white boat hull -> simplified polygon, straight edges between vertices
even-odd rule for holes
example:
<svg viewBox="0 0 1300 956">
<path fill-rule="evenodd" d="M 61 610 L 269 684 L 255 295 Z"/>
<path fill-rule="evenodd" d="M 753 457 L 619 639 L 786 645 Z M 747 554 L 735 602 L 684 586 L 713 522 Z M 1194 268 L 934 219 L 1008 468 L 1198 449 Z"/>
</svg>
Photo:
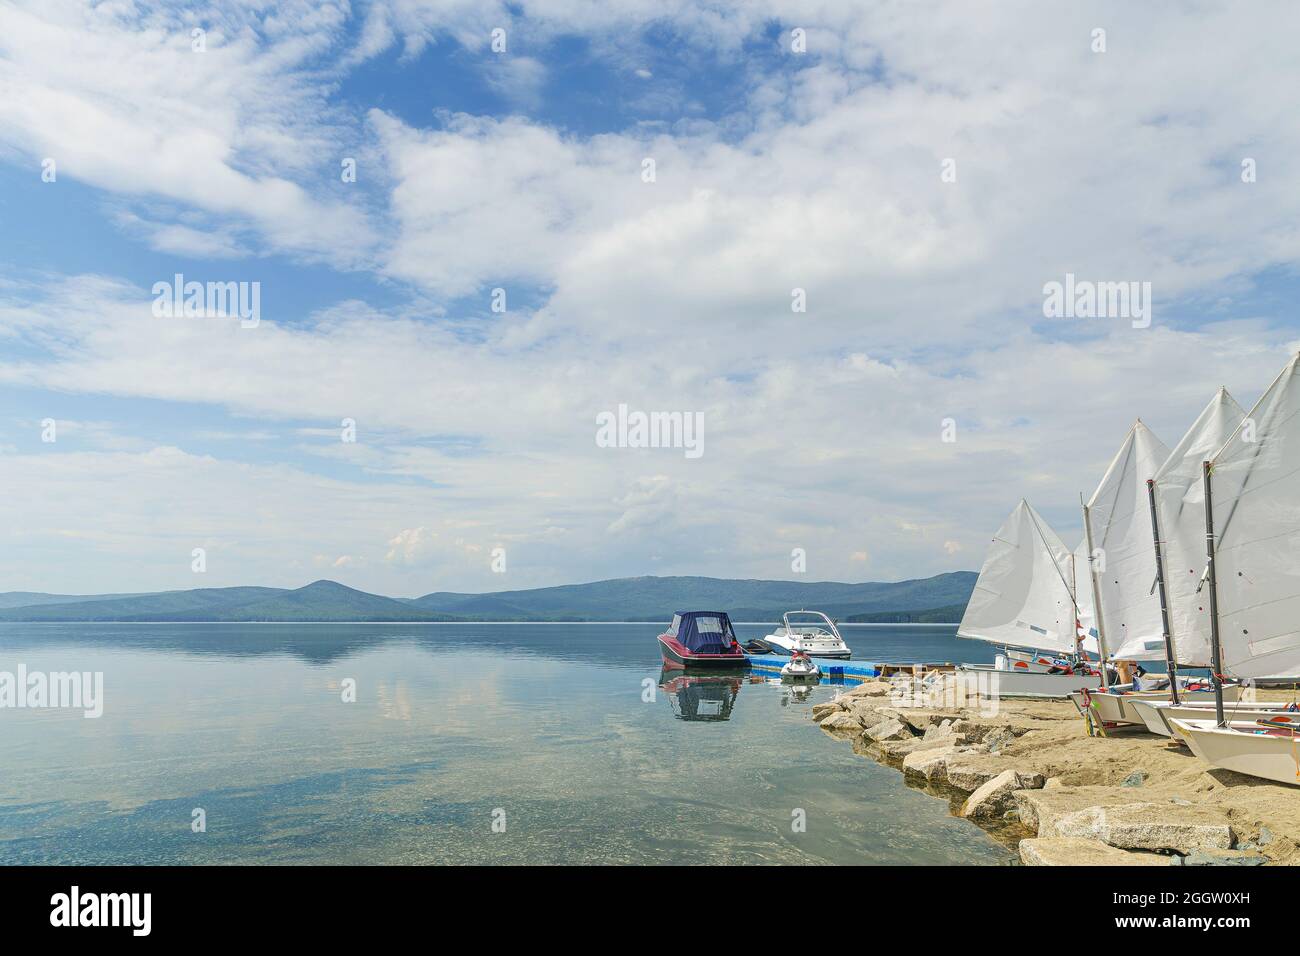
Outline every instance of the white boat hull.
<svg viewBox="0 0 1300 956">
<path fill-rule="evenodd" d="M 1213 766 L 1259 778 L 1291 785 L 1300 785 L 1300 737 L 1287 733 L 1269 733 L 1252 724 L 1236 723 L 1220 729 L 1212 719 L 1171 719 L 1170 724 L 1180 737 L 1186 741 L 1195 755 Z"/>
<path fill-rule="evenodd" d="M 1149 726 L 1142 713 L 1134 705 L 1137 701 L 1170 702 L 1170 692 L 1166 689 L 1160 690 L 1120 693 L 1096 692 L 1089 695 L 1091 706 L 1097 718 L 1108 724 L 1132 724 Z M 1214 691 L 1195 691 L 1181 690 L 1179 698 L 1189 701 L 1214 701 Z M 1225 701 L 1236 701 L 1241 691 L 1240 685 L 1230 684 L 1223 688 Z M 1069 695 L 1082 712 L 1085 706 L 1083 695 L 1078 693 Z"/>
<path fill-rule="evenodd" d="M 1065 698 L 1082 688 L 1092 689 L 1100 686 L 1100 675 L 1073 674 L 1053 674 L 1022 670 L 1001 669 L 992 665 L 958 664 L 958 670 L 963 673 L 976 675 L 982 696 Z"/>
<path fill-rule="evenodd" d="M 793 642 L 787 639 L 783 641 L 774 639 L 773 635 L 768 635 L 761 639 L 767 643 L 780 648 L 788 653 L 792 653 L 797 649 L 810 656 L 819 658 L 847 660 L 851 658 L 851 651 L 846 648 L 810 648 L 806 646 L 797 648 L 793 647 Z"/>
<path fill-rule="evenodd" d="M 1162 736 L 1171 737 L 1173 733 L 1168 721 L 1172 719 L 1214 719 L 1215 710 L 1212 693 L 1208 702 L 1200 700 L 1190 701 L 1184 693 L 1184 701 L 1175 707 L 1168 699 L 1148 699 L 1129 701 L 1129 708 L 1140 717 L 1149 731 Z M 1255 702 L 1243 706 L 1234 702 L 1225 712 L 1229 719 L 1250 721 L 1284 711 L 1288 705 L 1282 702 L 1274 703 Z"/>
<path fill-rule="evenodd" d="M 850 659 L 851 650 L 838 634 L 829 618 L 821 615 L 825 620 L 828 628 L 812 627 L 801 628 L 785 624 L 762 638 L 763 641 L 788 653 L 800 652 L 813 657 L 836 659 Z M 789 612 L 793 613 L 815 613 L 820 615 L 820 612 Z"/>
</svg>

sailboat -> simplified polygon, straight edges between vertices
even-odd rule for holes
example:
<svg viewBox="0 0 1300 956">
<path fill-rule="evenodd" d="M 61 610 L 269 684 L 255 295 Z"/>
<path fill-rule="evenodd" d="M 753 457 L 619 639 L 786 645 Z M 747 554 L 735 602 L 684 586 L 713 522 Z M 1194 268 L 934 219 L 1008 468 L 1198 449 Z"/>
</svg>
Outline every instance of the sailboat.
<svg viewBox="0 0 1300 956">
<path fill-rule="evenodd" d="M 1300 678 L 1300 357 L 1291 360 L 1222 447 L 1202 468 L 1211 657 L 1217 690 L 1225 673 L 1244 678 Z M 1171 718 L 1170 724 L 1198 756 L 1215 766 L 1282 783 L 1300 785 L 1300 741 L 1297 715 L 1278 714 L 1252 721 L 1230 721 L 1218 695 L 1213 719 Z"/>
<path fill-rule="evenodd" d="M 1084 505 L 1085 539 L 1097 545 L 1092 570 L 1094 608 L 1100 637 L 1110 660 L 1173 661 L 1162 570 L 1165 564 L 1160 546 L 1159 522 L 1151 482 L 1175 457 L 1179 463 L 1166 485 L 1176 491 L 1185 470 L 1181 463 L 1190 450 L 1227 438 L 1243 413 L 1222 389 L 1172 453 L 1140 419 L 1132 427 L 1091 499 Z M 1137 700 L 1190 700 L 1211 698 L 1214 692 L 1207 681 L 1188 688 L 1172 663 L 1167 677 L 1147 680 L 1145 689 L 1129 684 L 1108 687 L 1099 693 L 1083 692 L 1071 695 L 1081 710 L 1087 708 L 1105 724 L 1147 724 L 1134 705 Z"/>
<path fill-rule="evenodd" d="M 1033 696 L 1064 697 L 1077 688 L 1099 686 L 1102 676 L 1080 656 L 1072 555 L 1044 519 L 1023 498 L 995 534 L 957 633 L 961 637 L 1002 645 L 1005 649 L 993 665 L 960 664 L 959 670 L 984 681 L 1001 696 Z"/>
<path fill-rule="evenodd" d="M 1163 646 L 1173 693 L 1144 698 L 1130 697 L 1120 702 L 1124 711 L 1154 733 L 1170 737 L 1168 717 L 1207 717 L 1203 707 L 1213 704 L 1214 690 L 1207 680 L 1200 685 L 1202 689 L 1181 688 L 1177 678 L 1179 665 L 1202 668 L 1211 666 L 1208 602 L 1202 586 L 1205 561 L 1202 463 L 1220 449 L 1245 417 L 1245 410 L 1221 387 L 1162 465 L 1146 482 L 1163 636 Z M 1238 700 L 1240 685 L 1224 686 L 1225 699 Z"/>
<path fill-rule="evenodd" d="M 1168 449 L 1139 418 L 1129 430 L 1091 498 L 1083 504 L 1084 546 L 1088 560 L 1087 585 L 1103 663 L 1108 659 L 1149 660 L 1159 655 L 1151 635 L 1159 633 L 1158 609 L 1139 582 L 1151 582 L 1154 572 L 1149 527 L 1144 529 L 1146 507 L 1138 492 L 1142 478 L 1151 474 L 1168 458 Z M 1133 689 L 1127 685 L 1112 690 L 1104 680 L 1102 692 L 1083 690 L 1070 695 L 1083 712 L 1090 707 L 1104 723 L 1126 722 L 1121 695 Z"/>
</svg>

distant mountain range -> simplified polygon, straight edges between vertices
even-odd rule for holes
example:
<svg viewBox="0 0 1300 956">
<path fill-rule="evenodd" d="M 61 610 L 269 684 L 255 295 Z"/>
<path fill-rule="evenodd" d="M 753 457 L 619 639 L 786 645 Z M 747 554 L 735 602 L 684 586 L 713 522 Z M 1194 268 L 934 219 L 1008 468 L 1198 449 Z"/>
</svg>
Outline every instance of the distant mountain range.
<svg viewBox="0 0 1300 956">
<path fill-rule="evenodd" d="M 679 609 L 727 610 L 736 621 L 769 621 L 778 619 L 782 611 L 801 608 L 816 609 L 845 622 L 952 622 L 959 619 L 973 589 L 976 573 L 963 571 L 899 582 L 842 583 L 720 579 L 704 577 L 635 577 L 556 587 L 478 594 L 435 592 L 416 598 L 390 598 L 361 591 L 324 579 L 300 588 L 236 587 L 125 594 L 61 595 L 32 592 L 0 592 L 0 621 L 112 621 L 133 622 L 238 621 L 257 622 L 550 621 L 665 621 Z"/>
</svg>

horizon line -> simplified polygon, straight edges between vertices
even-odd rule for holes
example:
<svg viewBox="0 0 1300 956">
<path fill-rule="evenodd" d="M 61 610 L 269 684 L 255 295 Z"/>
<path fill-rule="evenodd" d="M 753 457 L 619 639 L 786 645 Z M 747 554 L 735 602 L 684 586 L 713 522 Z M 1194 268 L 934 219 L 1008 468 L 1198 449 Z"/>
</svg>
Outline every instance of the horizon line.
<svg viewBox="0 0 1300 956">
<path fill-rule="evenodd" d="M 448 626 L 505 624 L 524 625 L 606 625 L 610 624 L 659 625 L 662 621 L 537 621 L 515 620 L 480 621 L 467 620 L 453 621 L 394 621 L 334 620 L 281 621 L 161 620 L 142 621 L 85 619 L 81 620 L 0 620 L 0 627 L 11 625 L 65 625 L 69 624 L 153 625 L 181 624 L 226 625 L 371 625 L 375 626 L 410 625 L 437 625 Z M 933 626 L 938 627 L 959 626 L 960 622 L 845 622 L 835 621 L 838 627 L 868 627 Z M 779 621 L 732 621 L 733 625 L 767 626 L 782 623 Z"/>
<path fill-rule="evenodd" d="M 950 574 L 979 574 L 970 568 L 939 572 L 931 575 L 893 580 L 845 581 L 826 580 L 804 581 L 782 578 L 729 578 L 695 574 L 659 575 L 635 575 L 552 585 L 544 585 L 495 591 L 472 592 L 468 591 L 431 591 L 409 597 L 394 596 L 367 591 L 331 578 L 319 578 L 297 587 L 251 584 L 239 584 L 165 588 L 156 590 L 82 593 L 17 589 L 0 591 L 0 595 L 19 593 L 38 594 L 51 596 L 108 597 L 117 595 L 146 596 L 157 594 L 198 590 L 219 590 L 246 587 L 257 587 L 290 592 L 296 591 L 321 583 L 333 584 L 356 591 L 395 600 L 413 600 L 439 593 L 481 596 L 501 593 L 543 590 L 565 587 L 576 587 L 613 582 L 644 579 L 667 580 L 675 578 L 698 578 L 717 581 L 740 582 L 753 581 L 814 585 L 823 584 L 853 586 L 873 584 L 900 584 L 915 581 L 924 581 Z"/>
</svg>

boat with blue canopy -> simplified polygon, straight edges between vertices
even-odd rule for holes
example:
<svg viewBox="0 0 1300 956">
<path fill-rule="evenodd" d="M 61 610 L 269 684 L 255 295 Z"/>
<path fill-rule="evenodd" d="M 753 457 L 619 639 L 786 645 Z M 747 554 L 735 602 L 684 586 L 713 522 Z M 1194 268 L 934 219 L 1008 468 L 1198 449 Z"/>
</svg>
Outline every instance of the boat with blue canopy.
<svg viewBox="0 0 1300 956">
<path fill-rule="evenodd" d="M 734 629 L 728 615 L 720 611 L 679 611 L 674 616 L 669 628 L 658 637 L 665 666 L 669 668 L 743 668 L 748 666 L 748 659 L 735 635 Z"/>
</svg>

